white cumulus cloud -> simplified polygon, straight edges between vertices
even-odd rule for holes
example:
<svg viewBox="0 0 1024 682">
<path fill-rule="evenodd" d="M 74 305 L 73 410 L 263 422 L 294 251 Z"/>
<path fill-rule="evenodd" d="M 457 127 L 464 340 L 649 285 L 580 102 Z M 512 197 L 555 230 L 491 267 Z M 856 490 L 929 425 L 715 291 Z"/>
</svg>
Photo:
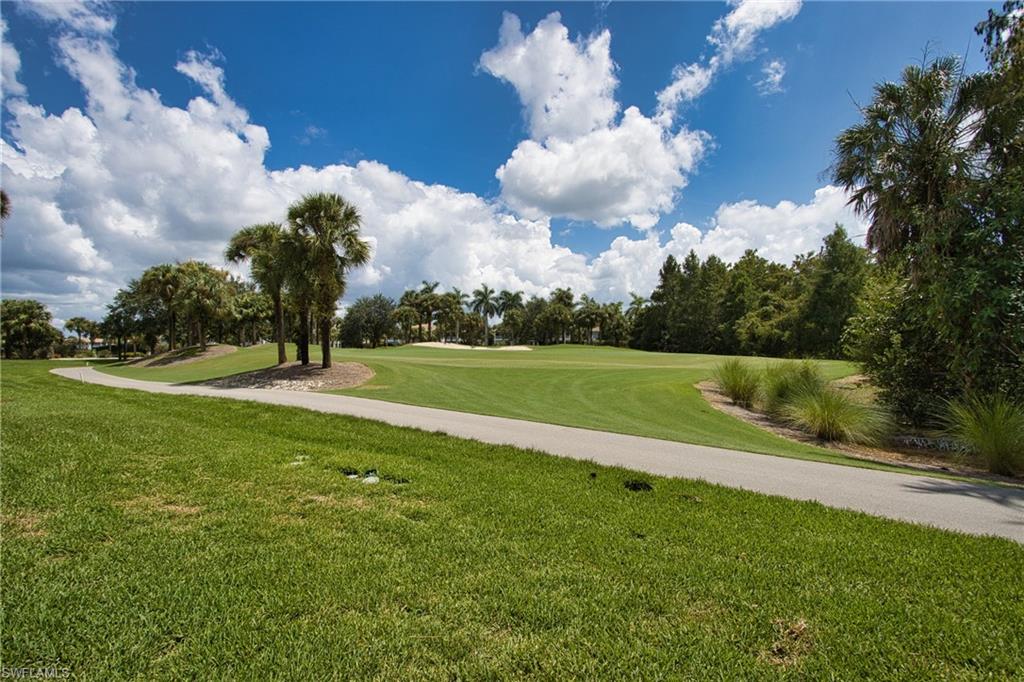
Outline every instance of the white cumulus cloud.
<svg viewBox="0 0 1024 682">
<path fill-rule="evenodd" d="M 627 223 L 644 230 L 656 224 L 662 212 L 671 210 L 677 197 L 709 145 L 710 136 L 702 131 L 669 130 L 633 107 L 628 107 L 620 118 L 614 94 L 617 82 L 610 52 L 610 33 L 606 30 L 594 36 L 572 40 L 557 11 L 544 18 L 527 36 L 517 16 L 506 12 L 500 31 L 498 45 L 481 56 L 480 67 L 516 88 L 528 122 L 531 138 L 520 142 L 496 173 L 501 185 L 503 199 L 516 211 L 528 217 L 555 216 L 591 221 L 605 227 Z"/>
<path fill-rule="evenodd" d="M 611 124 L 620 109 L 613 96 L 618 83 L 615 74 L 615 65 L 610 54 L 611 33 L 607 30 L 589 37 L 572 40 L 557 11 L 540 21 L 529 35 L 524 35 L 518 15 L 505 12 L 499 32 L 499 44 L 481 55 L 479 65 L 482 70 L 513 85 L 522 101 L 532 139 L 543 140 L 551 136 L 568 140 Z"/>
<path fill-rule="evenodd" d="M 586 258 L 552 242 L 548 219 L 519 217 L 490 200 L 449 187 L 418 182 L 376 161 L 269 171 L 264 162 L 271 138 L 230 95 L 220 56 L 189 51 L 174 68 L 203 90 L 183 107 L 163 103 L 158 92 L 138 86 L 134 71 L 118 58 L 112 37 L 93 28 L 85 15 L 52 16 L 58 31 L 55 59 L 82 85 L 87 105 L 55 114 L 33 104 L 25 90 L 5 89 L 7 137 L 2 146 L 2 184 L 13 200 L 13 212 L 5 227 L 2 276 L 5 295 L 37 297 L 52 306 L 61 319 L 81 312 L 98 318 L 115 290 L 154 263 L 195 258 L 222 264 L 221 252 L 229 236 L 244 224 L 284 218 L 286 206 L 307 191 L 336 191 L 357 204 L 364 218 L 364 233 L 374 246 L 373 262 L 353 275 L 349 297 L 382 290 L 393 295 L 425 278 L 468 289 L 482 282 L 541 294 L 558 285 L 591 291 Z M 18 54 L 13 46 L 4 42 L 4 52 Z"/>
<path fill-rule="evenodd" d="M 598 129 L 573 140 L 550 139 L 544 143 L 528 140 L 520 143 L 496 174 L 502 185 L 503 196 L 512 208 L 524 215 L 536 218 L 546 215 L 564 216 L 572 219 L 592 221 L 602 226 L 612 226 L 627 221 L 636 227 L 645 229 L 656 225 L 661 212 L 671 210 L 677 192 L 687 184 L 686 175 L 694 169 L 710 139 L 707 134 L 684 129 L 672 135 L 631 106 L 618 126 Z"/>
<path fill-rule="evenodd" d="M 36 297 L 51 306 L 59 319 L 82 313 L 99 318 L 115 290 L 151 264 L 198 257 L 220 265 L 226 239 L 243 224 L 283 219 L 287 205 L 307 191 L 336 191 L 360 207 L 364 233 L 373 246 L 373 262 L 353 275 L 347 298 L 381 291 L 393 295 L 425 278 L 468 290 L 482 283 L 543 294 L 564 285 L 606 300 L 652 289 L 663 257 L 695 248 L 733 259 L 749 246 L 781 261 L 816 246 L 835 220 L 854 223 L 839 189 L 823 187 L 809 204 L 741 202 L 720 207 L 706 235 L 682 222 L 671 230 L 664 243 L 650 227 L 669 209 L 710 142 L 706 133 L 664 127 L 632 106 L 619 113 L 607 32 L 573 41 L 555 14 L 528 36 L 508 17 L 487 69 L 512 83 L 522 97 L 533 137 L 522 142 L 498 172 L 503 185 L 503 203 L 443 185 L 422 183 L 376 161 L 268 170 L 264 161 L 271 137 L 231 95 L 223 58 L 217 53 L 188 51 L 173 68 L 200 88 L 201 94 L 182 104 L 165 103 L 158 92 L 138 85 L 135 72 L 117 54 L 112 16 L 104 6 L 92 14 L 87 4 L 34 10 L 55 26 L 55 59 L 83 88 L 86 106 L 52 113 L 35 103 L 18 79 L 18 53 L 6 34 L 2 43 L 5 129 L 0 148 L 2 184 L 13 200 L 13 213 L 4 226 L 2 285 L 5 296 Z M 627 222 L 648 230 L 640 239 L 619 238 L 593 260 L 552 242 L 551 215 L 564 215 L 605 225 Z M 548 78 L 527 52 L 536 48 L 593 83 L 583 88 L 573 78 Z"/>
<path fill-rule="evenodd" d="M 699 62 L 678 66 L 673 72 L 673 81 L 658 93 L 658 119 L 667 125 L 672 121 L 680 104 L 696 99 L 709 87 L 716 75 L 734 63 L 750 58 L 759 35 L 764 31 L 782 22 L 793 19 L 800 11 L 802 0 L 739 0 L 731 3 L 733 8 L 728 14 L 716 21 L 706 41 L 714 48 L 711 56 Z"/>
</svg>

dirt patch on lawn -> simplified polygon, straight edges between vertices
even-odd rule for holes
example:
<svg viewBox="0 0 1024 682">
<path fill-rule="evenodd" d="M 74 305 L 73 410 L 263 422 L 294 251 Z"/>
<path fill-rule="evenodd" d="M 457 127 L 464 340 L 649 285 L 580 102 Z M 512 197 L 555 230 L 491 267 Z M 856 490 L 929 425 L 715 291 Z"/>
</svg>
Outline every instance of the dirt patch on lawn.
<svg viewBox="0 0 1024 682">
<path fill-rule="evenodd" d="M 370 380 L 374 375 L 374 371 L 362 363 L 349 362 L 333 364 L 332 368 L 324 369 L 318 364 L 301 365 L 297 362 L 293 362 L 266 369 L 207 381 L 203 385 L 221 388 L 252 388 L 300 391 L 316 391 L 356 387 Z"/>
<path fill-rule="evenodd" d="M 182 348 L 134 361 L 128 364 L 137 367 L 160 367 L 184 365 L 232 353 L 238 350 L 236 346 L 225 344 L 212 344 L 207 346 L 205 351 L 196 346 Z"/>
<path fill-rule="evenodd" d="M 3 526 L 8 528 L 18 535 L 26 537 L 44 537 L 47 533 L 42 527 L 47 518 L 47 514 L 25 511 L 20 511 L 12 514 L 4 514 L 2 517 Z"/>
<path fill-rule="evenodd" d="M 847 456 L 864 460 L 930 471 L 939 471 L 978 478 L 1018 483 L 1019 480 L 993 475 L 983 469 L 955 459 L 951 454 L 922 450 L 877 448 L 862 445 L 824 441 L 804 432 L 772 420 L 767 415 L 735 405 L 713 381 L 705 381 L 695 385 L 703 397 L 712 407 L 783 438 L 839 452 Z M 859 385 L 855 379 L 846 381 L 840 388 L 851 388 Z"/>
<path fill-rule="evenodd" d="M 780 667 L 789 667 L 798 664 L 800 659 L 811 651 L 813 643 L 806 620 L 800 619 L 790 624 L 783 620 L 776 620 L 773 624 L 777 633 L 777 638 L 762 656 L 763 660 Z"/>
</svg>

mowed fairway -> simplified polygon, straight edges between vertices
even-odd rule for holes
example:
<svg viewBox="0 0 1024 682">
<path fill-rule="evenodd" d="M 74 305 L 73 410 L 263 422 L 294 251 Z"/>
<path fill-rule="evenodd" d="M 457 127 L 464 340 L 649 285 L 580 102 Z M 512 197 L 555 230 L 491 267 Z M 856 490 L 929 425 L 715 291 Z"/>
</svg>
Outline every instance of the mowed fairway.
<svg viewBox="0 0 1024 682">
<path fill-rule="evenodd" d="M 334 350 L 336 361 L 358 361 L 374 369 L 376 377 L 363 386 L 338 393 L 367 398 L 603 430 L 771 454 L 850 463 L 860 463 L 827 450 L 787 441 L 715 410 L 705 402 L 693 384 L 710 377 L 721 356 L 651 353 L 607 347 L 564 346 L 542 347 L 526 352 L 440 349 L 410 346 L 395 348 Z M 104 367 L 103 371 L 130 378 L 172 382 L 198 381 L 266 367 L 276 362 L 276 348 L 265 345 L 191 364 L 166 368 Z M 819 364 L 828 378 L 837 378 L 857 371 L 850 363 L 823 360 Z M 771 360 L 749 359 L 752 364 L 763 365 Z"/>
<path fill-rule="evenodd" d="M 2 648 L 5 667 L 57 665 L 84 679 L 273 678 L 495 679 L 720 678 L 866 679 L 1013 678 L 1023 668 L 1024 547 L 1006 540 L 971 537 L 696 482 L 645 477 L 654 490 L 631 493 L 623 484 L 630 472 L 344 417 L 229 400 L 147 394 L 73 382 L 46 373 L 56 362 L 2 362 Z M 374 468 L 383 478 L 376 486 L 347 478 L 344 472 Z"/>
</svg>

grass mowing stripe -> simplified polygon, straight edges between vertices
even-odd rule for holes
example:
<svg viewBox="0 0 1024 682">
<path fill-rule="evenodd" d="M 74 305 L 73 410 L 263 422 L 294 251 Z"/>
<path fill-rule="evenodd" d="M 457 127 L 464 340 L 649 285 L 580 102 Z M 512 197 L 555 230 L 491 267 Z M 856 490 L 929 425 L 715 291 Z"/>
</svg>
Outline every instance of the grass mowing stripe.
<svg viewBox="0 0 1024 682">
<path fill-rule="evenodd" d="M 0 636 L 5 667 L 60 662 L 82 678 L 268 677 L 561 678 L 651 677 L 964 679 L 1013 677 L 1023 668 L 1024 548 L 1010 541 L 970 537 L 696 482 L 647 477 L 654 490 L 634 493 L 622 486 L 634 473 L 349 418 L 235 401 L 145 394 L 71 382 L 47 374 L 48 363 L 2 362 L 3 626 Z M 347 468 L 376 468 L 386 479 L 376 486 L 345 478 Z"/>
<path fill-rule="evenodd" d="M 528 352 L 453 350 L 408 346 L 399 348 L 335 350 L 337 361 L 359 361 L 371 367 L 377 375 L 367 385 L 338 393 L 373 399 L 588 428 L 778 455 L 865 466 L 875 466 L 828 450 L 786 440 L 709 407 L 692 385 L 709 377 L 720 356 L 650 353 L 617 348 L 574 346 L 541 347 Z M 109 365 L 101 370 L 128 378 L 178 382 L 198 381 L 271 366 L 276 360 L 276 348 L 268 344 L 176 367 L 148 368 Z M 821 361 L 822 372 L 834 378 L 856 371 L 849 362 Z M 770 361 L 753 357 L 750 362 L 762 365 Z M 314 363 L 320 350 L 311 348 Z"/>
</svg>

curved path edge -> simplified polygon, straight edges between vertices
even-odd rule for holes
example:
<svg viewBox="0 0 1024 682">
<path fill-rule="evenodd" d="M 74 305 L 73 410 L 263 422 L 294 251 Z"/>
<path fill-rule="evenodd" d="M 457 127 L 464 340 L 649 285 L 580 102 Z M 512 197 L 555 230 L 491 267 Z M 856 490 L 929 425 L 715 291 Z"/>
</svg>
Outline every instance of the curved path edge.
<svg viewBox="0 0 1024 682">
<path fill-rule="evenodd" d="M 266 389 L 229 389 L 134 380 L 101 373 L 90 367 L 52 368 L 51 372 L 66 378 L 116 388 L 140 390 L 155 393 L 237 399 L 371 419 L 402 427 L 411 427 L 494 444 L 533 449 L 568 458 L 641 471 L 656 475 L 693 479 L 792 499 L 815 501 L 831 507 L 853 510 L 883 517 L 977 535 L 992 535 L 1024 543 L 1024 489 L 996 486 L 773 456 L 622 434 L 330 394 Z"/>
</svg>

